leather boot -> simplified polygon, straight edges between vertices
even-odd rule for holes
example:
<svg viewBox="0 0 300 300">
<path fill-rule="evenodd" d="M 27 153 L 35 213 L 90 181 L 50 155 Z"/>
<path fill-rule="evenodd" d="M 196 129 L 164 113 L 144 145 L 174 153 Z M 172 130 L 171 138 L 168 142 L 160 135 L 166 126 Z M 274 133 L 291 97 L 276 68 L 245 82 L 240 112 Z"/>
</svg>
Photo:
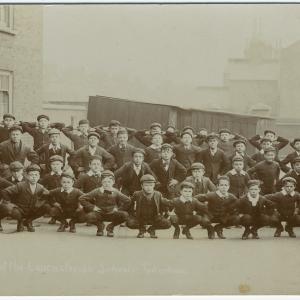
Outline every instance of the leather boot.
<svg viewBox="0 0 300 300">
<path fill-rule="evenodd" d="M 17 232 L 23 232 L 24 230 L 24 228 L 23 221 L 18 221 L 17 226 Z"/>
<path fill-rule="evenodd" d="M 150 238 L 152 238 L 156 239 L 157 237 L 155 233 L 155 229 L 151 226 L 150 226 L 147 231 L 150 235 Z"/>
<path fill-rule="evenodd" d="M 193 238 L 190 232 L 189 228 L 186 228 L 185 233 L 187 239 L 193 239 Z"/>
<path fill-rule="evenodd" d="M 104 234 L 104 232 L 103 231 L 105 226 L 104 226 L 103 222 L 96 224 L 97 228 L 97 231 L 96 236 L 103 236 Z M 91 224 L 90 222 L 89 224 Z"/>
<path fill-rule="evenodd" d="M 70 220 L 69 225 L 70 229 L 69 227 L 69 232 L 72 233 L 76 233 L 76 231 L 75 222 L 72 220 Z"/>
<path fill-rule="evenodd" d="M 64 232 L 66 227 L 66 222 L 61 222 L 61 223 L 58 229 L 57 228 L 57 232 Z"/>
<path fill-rule="evenodd" d="M 179 239 L 180 231 L 180 229 L 178 225 L 176 228 L 175 226 L 174 234 L 173 235 L 173 239 Z"/>
<path fill-rule="evenodd" d="M 111 223 L 108 225 L 107 225 L 106 229 L 107 233 L 107 237 L 113 237 L 114 235 L 113 231 L 114 227 L 115 226 Z"/>
<path fill-rule="evenodd" d="M 218 225 L 215 225 L 214 229 L 217 234 L 218 238 L 222 239 L 226 239 L 227 238 L 223 236 L 223 233 L 222 226 Z"/>
</svg>

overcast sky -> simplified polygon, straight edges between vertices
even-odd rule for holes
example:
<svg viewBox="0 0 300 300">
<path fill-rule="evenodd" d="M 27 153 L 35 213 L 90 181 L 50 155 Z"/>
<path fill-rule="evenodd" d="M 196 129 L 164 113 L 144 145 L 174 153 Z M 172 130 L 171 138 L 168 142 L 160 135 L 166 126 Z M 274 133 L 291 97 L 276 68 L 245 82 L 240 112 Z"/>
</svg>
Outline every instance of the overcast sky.
<svg viewBox="0 0 300 300">
<path fill-rule="evenodd" d="M 108 93 L 117 87 L 121 89 L 120 94 L 130 97 L 136 92 L 136 97 L 150 97 L 155 96 L 155 89 L 161 89 L 160 93 L 168 93 L 167 89 L 175 85 L 185 85 L 195 88 L 202 85 L 222 85 L 223 71 L 228 58 L 242 57 L 245 46 L 253 34 L 255 20 L 260 19 L 262 37 L 269 43 L 274 44 L 280 41 L 283 47 L 290 44 L 300 38 L 300 5 L 201 5 L 90 5 L 73 6 L 69 5 L 45 6 L 44 13 L 44 63 L 56 66 L 63 66 L 67 69 L 80 68 L 101 78 L 102 92 Z M 124 89 L 127 83 L 136 83 L 137 87 L 134 92 Z"/>
</svg>

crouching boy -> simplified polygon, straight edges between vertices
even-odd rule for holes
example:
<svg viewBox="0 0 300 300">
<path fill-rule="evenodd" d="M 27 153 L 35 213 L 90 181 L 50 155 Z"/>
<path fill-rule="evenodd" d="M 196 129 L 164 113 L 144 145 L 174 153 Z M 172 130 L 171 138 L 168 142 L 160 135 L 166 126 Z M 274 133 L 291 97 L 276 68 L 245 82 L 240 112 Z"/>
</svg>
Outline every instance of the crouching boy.
<svg viewBox="0 0 300 300">
<path fill-rule="evenodd" d="M 57 188 L 50 191 L 49 198 L 52 204 L 52 207 L 50 211 L 50 215 L 61 223 L 57 231 L 60 232 L 64 232 L 68 225 L 70 226 L 69 232 L 76 233 L 75 223 L 83 223 L 85 220 L 85 214 L 79 202 L 79 198 L 84 194 L 78 189 L 73 187 L 74 183 L 74 174 L 67 172 L 61 173 L 61 188 Z M 71 219 L 68 224 L 67 219 Z"/>
<path fill-rule="evenodd" d="M 33 220 L 39 218 L 45 214 L 48 209 L 47 202 L 49 194 L 49 191 L 40 184 L 38 182 L 40 178 L 41 168 L 37 165 L 34 164 L 27 167 L 26 171 L 27 175 L 26 181 L 17 183 L 17 184 L 7 188 L 2 191 L 2 195 L 3 201 L 1 205 L 1 209 L 0 219 L 9 216 L 13 219 L 17 219 L 17 231 L 19 232 L 24 231 L 24 224 L 29 232 L 34 232 L 35 230 L 32 224 Z"/>
<path fill-rule="evenodd" d="M 163 213 L 166 207 L 170 207 L 171 203 L 170 201 L 164 198 L 160 192 L 154 190 L 156 182 L 155 178 L 151 174 L 141 176 L 142 191 L 136 191 L 133 195 L 131 201 L 130 216 L 127 222 L 127 227 L 131 229 L 139 229 L 139 234 L 138 232 L 137 238 L 144 238 L 144 234 L 147 232 L 149 233 L 151 238 L 157 238 L 154 230 L 161 229 L 167 229 L 171 227 L 171 224 L 169 220 L 163 217 Z M 148 229 L 146 231 L 146 225 L 150 225 Z"/>
<path fill-rule="evenodd" d="M 195 198 L 202 202 L 206 202 L 208 206 L 208 212 L 211 223 L 217 223 L 214 227 L 214 231 L 209 238 L 214 239 L 214 233 L 215 231 L 220 239 L 225 239 L 223 232 L 223 228 L 226 228 L 230 226 L 234 226 L 239 224 L 239 217 L 236 211 L 237 202 L 237 198 L 232 194 L 228 193 L 230 185 L 229 178 L 226 176 L 220 176 L 217 180 L 217 191 L 202 195 L 195 196 Z M 209 229 L 212 233 L 212 224 Z"/>
<path fill-rule="evenodd" d="M 265 197 L 260 194 L 260 180 L 250 180 L 248 183 L 248 193 L 239 200 L 238 208 L 240 216 L 240 225 L 244 226 L 245 228 L 242 238 L 244 240 L 248 239 L 251 233 L 253 239 L 259 239 L 258 232 L 257 234 L 258 229 L 267 226 L 274 226 L 278 220 L 274 212 L 274 208 L 275 206 L 273 202 L 269 200 Z"/>
<path fill-rule="evenodd" d="M 104 221 L 108 221 L 112 223 L 107 225 L 106 229 L 108 237 L 113 237 L 114 235 L 113 231 L 115 226 L 119 225 L 126 221 L 128 217 L 127 211 L 129 207 L 130 203 L 130 198 L 126 196 L 117 190 L 113 187 L 115 180 L 113 172 L 106 170 L 101 173 L 102 182 L 102 186 L 93 190 L 87 194 L 83 195 L 79 198 L 80 202 L 84 209 L 84 210 L 88 212 L 86 216 L 86 222 L 97 225 L 97 236 L 104 236 Z"/>
<path fill-rule="evenodd" d="M 270 200 L 275 203 L 278 213 L 278 221 L 276 225 L 276 230 L 273 237 L 280 237 L 284 229 L 281 222 L 284 221 L 286 222 L 285 230 L 289 235 L 290 237 L 295 238 L 296 236 L 293 230 L 293 227 L 300 226 L 300 218 L 299 211 L 300 199 L 300 195 L 297 191 L 295 193 L 296 181 L 293 177 L 286 177 L 282 179 L 283 186 L 282 191 L 272 194 L 266 195 L 266 198 Z"/>
<path fill-rule="evenodd" d="M 184 225 L 182 233 L 186 235 L 187 239 L 193 239 L 193 238 L 190 232 L 190 228 L 200 225 L 208 229 L 208 233 L 209 239 L 212 235 L 213 231 L 211 228 L 209 219 L 207 215 L 208 213 L 206 205 L 193 198 L 194 184 L 185 181 L 180 184 L 180 197 L 176 198 L 172 201 L 172 205 L 174 208 L 175 214 L 170 217 L 171 224 L 173 225 L 175 229 L 173 237 L 174 239 L 178 239 L 180 234 L 180 229 L 179 225 Z"/>
</svg>

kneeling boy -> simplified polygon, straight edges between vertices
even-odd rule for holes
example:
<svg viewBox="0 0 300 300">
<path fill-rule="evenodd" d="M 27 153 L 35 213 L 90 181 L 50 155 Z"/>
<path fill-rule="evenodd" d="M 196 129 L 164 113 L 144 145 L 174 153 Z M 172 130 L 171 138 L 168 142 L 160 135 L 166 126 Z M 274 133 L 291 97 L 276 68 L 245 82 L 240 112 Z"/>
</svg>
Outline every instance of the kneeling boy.
<svg viewBox="0 0 300 300">
<path fill-rule="evenodd" d="M 80 202 L 83 207 L 88 213 L 86 216 L 86 222 L 97 225 L 97 236 L 103 236 L 104 225 L 103 221 L 107 221 L 112 222 L 107 225 L 106 229 L 108 237 L 113 237 L 114 235 L 113 231 L 115 226 L 119 225 L 126 221 L 128 217 L 127 211 L 129 207 L 130 203 L 130 198 L 126 196 L 117 190 L 113 187 L 115 180 L 113 172 L 106 170 L 101 173 L 102 183 L 102 187 L 95 189 L 79 198 Z"/>
<path fill-rule="evenodd" d="M 79 197 L 84 194 L 77 188 L 73 188 L 74 182 L 74 174 L 67 172 L 61 173 L 61 188 L 57 188 L 50 191 L 50 200 L 52 203 L 52 207 L 50 211 L 50 216 L 61 222 L 61 223 L 57 231 L 60 232 L 64 232 L 67 227 L 70 226 L 69 232 L 76 233 L 75 223 L 83 223 L 85 220 L 85 214 L 79 202 Z M 69 225 L 67 219 L 70 219 Z"/>
<path fill-rule="evenodd" d="M 161 229 L 167 229 L 171 227 L 171 224 L 169 220 L 163 217 L 163 213 L 166 207 L 170 207 L 171 203 L 170 201 L 164 198 L 160 192 L 154 190 L 156 182 L 155 178 L 151 174 L 141 176 L 142 190 L 134 193 L 131 200 L 130 216 L 127 222 L 127 227 L 133 229 L 139 229 L 138 238 L 144 238 L 145 231 L 149 233 L 151 238 L 157 238 L 154 230 Z M 148 229 L 146 230 L 146 225 L 150 225 Z"/>
<path fill-rule="evenodd" d="M 189 229 L 198 225 L 208 228 L 208 235 L 210 239 L 213 234 L 213 230 L 211 230 L 210 222 L 207 216 L 208 213 L 206 205 L 193 198 L 194 185 L 189 182 L 182 182 L 180 186 L 180 196 L 172 201 L 172 206 L 174 207 L 175 215 L 170 216 L 170 220 L 175 229 L 173 237 L 174 239 L 178 239 L 180 234 L 180 229 L 179 225 L 184 225 L 182 233 L 186 235 L 187 239 L 193 239 Z"/>
</svg>

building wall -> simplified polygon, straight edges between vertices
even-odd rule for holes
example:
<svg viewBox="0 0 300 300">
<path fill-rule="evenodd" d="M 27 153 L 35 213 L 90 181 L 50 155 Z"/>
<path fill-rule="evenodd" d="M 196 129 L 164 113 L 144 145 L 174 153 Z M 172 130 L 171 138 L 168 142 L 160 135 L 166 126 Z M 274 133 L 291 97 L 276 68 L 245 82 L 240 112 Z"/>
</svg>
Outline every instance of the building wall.
<svg viewBox="0 0 300 300">
<path fill-rule="evenodd" d="M 11 112 L 14 113 L 19 120 L 32 120 L 32 118 L 42 111 L 42 92 L 43 86 L 42 73 L 43 55 L 42 48 L 43 10 L 42 6 L 36 5 L 13 5 L 14 23 L 13 32 L 9 33 L 0 31 L 0 70 L 9 71 L 12 75 L 12 101 Z"/>
<path fill-rule="evenodd" d="M 280 103 L 279 118 L 299 118 L 300 112 L 300 107 L 299 103 L 300 97 L 300 42 L 298 42 L 282 50 L 281 61 L 280 86 Z"/>
</svg>

